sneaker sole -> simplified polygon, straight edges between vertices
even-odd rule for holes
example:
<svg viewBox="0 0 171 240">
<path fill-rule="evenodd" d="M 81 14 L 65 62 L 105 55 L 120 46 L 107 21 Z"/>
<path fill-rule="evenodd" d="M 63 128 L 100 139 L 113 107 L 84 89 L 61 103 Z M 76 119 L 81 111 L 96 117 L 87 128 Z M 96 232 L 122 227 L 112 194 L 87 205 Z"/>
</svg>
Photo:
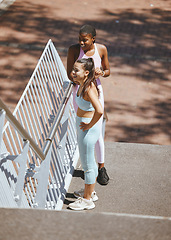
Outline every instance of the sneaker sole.
<svg viewBox="0 0 171 240">
<path fill-rule="evenodd" d="M 97 178 L 97 182 L 101 185 L 107 185 L 109 183 L 109 179 L 107 182 L 104 183 L 100 182 Z"/>
<path fill-rule="evenodd" d="M 86 210 L 90 210 L 95 208 L 95 204 L 94 206 L 92 206 L 84 208 L 74 208 L 69 206 L 70 209 L 77 211 Z"/>
</svg>

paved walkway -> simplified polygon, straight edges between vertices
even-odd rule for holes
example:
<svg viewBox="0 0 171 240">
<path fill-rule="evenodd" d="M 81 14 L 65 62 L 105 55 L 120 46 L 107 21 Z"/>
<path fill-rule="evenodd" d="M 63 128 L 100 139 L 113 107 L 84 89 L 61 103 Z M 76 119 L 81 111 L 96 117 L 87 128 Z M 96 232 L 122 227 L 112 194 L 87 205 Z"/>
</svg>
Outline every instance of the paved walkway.
<svg viewBox="0 0 171 240">
<path fill-rule="evenodd" d="M 170 41 L 171 43 L 170 14 L 171 8 L 170 1 L 152 0 L 138 2 L 135 0 L 126 1 L 126 0 L 109 1 L 99 0 L 92 1 L 90 0 L 81 1 L 77 0 L 73 1 L 72 6 L 68 0 L 49 1 L 41 0 L 36 1 L 32 0 L 27 1 L 17 0 L 0 16 L 0 64 L 1 68 L 0 79 L 0 96 L 13 111 L 33 71 L 44 47 L 50 37 L 58 50 L 64 64 L 66 66 L 67 49 L 73 43 L 77 42 L 78 36 L 78 31 L 81 25 L 88 23 L 94 25 L 97 30 L 97 41 L 105 44 L 108 47 L 111 70 L 111 77 L 102 80 L 105 98 L 105 106 L 108 113 L 109 120 L 106 126 L 106 141 L 124 142 L 147 143 L 169 145 L 171 144 L 171 100 L 170 95 L 171 83 L 170 79 L 171 73 L 169 70 L 171 60 L 171 56 Z M 0 6 L 5 3 L 12 2 L 9 0 L 3 0 Z"/>
<path fill-rule="evenodd" d="M 97 183 L 95 189 L 99 198 L 99 199 L 95 204 L 96 208 L 90 211 L 94 212 L 104 212 L 109 213 L 132 214 L 153 216 L 170 217 L 171 215 L 171 181 L 170 177 L 171 171 L 171 146 L 163 146 L 143 144 L 117 143 L 109 142 L 105 142 L 105 165 L 111 180 L 107 186 L 102 186 Z M 82 178 L 81 167 L 79 162 L 67 194 L 64 204 L 63 209 L 67 209 L 69 203 L 74 201 L 75 199 L 73 192 L 84 187 L 84 182 Z"/>
</svg>

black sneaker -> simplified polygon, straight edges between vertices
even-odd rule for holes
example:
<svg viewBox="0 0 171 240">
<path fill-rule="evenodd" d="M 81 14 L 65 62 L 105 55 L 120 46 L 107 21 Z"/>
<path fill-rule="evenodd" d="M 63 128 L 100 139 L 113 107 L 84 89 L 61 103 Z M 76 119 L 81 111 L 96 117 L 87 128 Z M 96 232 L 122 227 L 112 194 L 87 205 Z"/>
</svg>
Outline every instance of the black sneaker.
<svg viewBox="0 0 171 240">
<path fill-rule="evenodd" d="M 98 173 L 97 182 L 102 185 L 107 185 L 109 181 L 109 177 L 106 171 L 105 167 L 102 167 L 102 168 L 98 170 Z"/>
</svg>

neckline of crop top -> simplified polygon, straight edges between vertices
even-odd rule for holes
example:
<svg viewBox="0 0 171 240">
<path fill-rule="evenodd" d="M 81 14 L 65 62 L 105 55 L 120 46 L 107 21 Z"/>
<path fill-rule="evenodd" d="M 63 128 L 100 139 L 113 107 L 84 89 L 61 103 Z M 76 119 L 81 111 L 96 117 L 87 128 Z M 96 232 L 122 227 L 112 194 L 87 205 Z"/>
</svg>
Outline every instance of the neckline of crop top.
<svg viewBox="0 0 171 240">
<path fill-rule="evenodd" d="M 94 111 L 95 110 L 93 106 L 92 107 L 92 103 L 84 99 L 82 98 L 84 97 L 78 96 L 78 90 L 75 97 L 75 100 L 79 108 L 84 111 Z"/>
</svg>

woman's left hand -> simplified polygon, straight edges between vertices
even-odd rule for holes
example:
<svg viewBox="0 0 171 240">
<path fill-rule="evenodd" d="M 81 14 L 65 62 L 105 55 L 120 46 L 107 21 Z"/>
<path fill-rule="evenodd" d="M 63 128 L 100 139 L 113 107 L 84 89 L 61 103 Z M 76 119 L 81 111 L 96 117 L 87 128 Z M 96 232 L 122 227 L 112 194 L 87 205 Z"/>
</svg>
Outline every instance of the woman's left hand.
<svg viewBox="0 0 171 240">
<path fill-rule="evenodd" d="M 90 128 L 88 123 L 81 122 L 80 125 L 80 129 L 82 129 L 84 131 L 88 130 Z"/>
<path fill-rule="evenodd" d="M 96 68 L 95 71 L 95 77 L 96 79 L 100 77 L 101 75 L 102 77 L 103 72 L 100 68 Z"/>
</svg>

